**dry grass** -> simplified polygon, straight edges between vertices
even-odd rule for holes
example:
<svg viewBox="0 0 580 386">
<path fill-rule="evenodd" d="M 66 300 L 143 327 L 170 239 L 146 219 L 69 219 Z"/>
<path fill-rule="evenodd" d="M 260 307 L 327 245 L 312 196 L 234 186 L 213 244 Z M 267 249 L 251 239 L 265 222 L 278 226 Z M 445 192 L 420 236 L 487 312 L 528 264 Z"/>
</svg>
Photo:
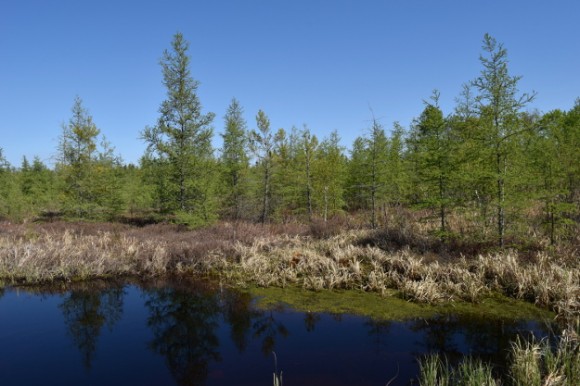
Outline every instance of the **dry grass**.
<svg viewBox="0 0 580 386">
<path fill-rule="evenodd" d="M 579 336 L 580 330 L 577 319 L 575 323 L 567 326 L 558 337 L 554 338 L 557 342 L 550 342 L 547 338 L 539 341 L 533 338 L 525 340 L 518 337 L 512 344 L 511 354 L 508 363 L 509 374 L 504 374 L 504 380 L 495 379 L 492 374 L 492 367 L 478 360 L 468 358 L 464 359 L 456 368 L 452 368 L 445 359 L 441 359 L 440 355 L 430 355 L 420 361 L 420 371 L 419 384 L 423 386 L 464 385 L 496 385 L 505 384 L 517 386 L 575 386 L 580 384 L 580 341 Z"/>
<path fill-rule="evenodd" d="M 491 292 L 498 292 L 517 299 L 522 299 L 556 311 L 560 320 L 572 320 L 580 314 L 580 264 L 578 260 L 538 251 L 532 258 L 510 251 L 482 254 L 472 257 L 456 257 L 421 254 L 408 247 L 393 250 L 362 241 L 377 236 L 371 230 L 361 228 L 338 232 L 333 224 L 328 231 L 321 230 L 322 225 L 307 226 L 296 223 L 263 226 L 245 223 L 222 223 L 212 227 L 191 231 L 175 225 L 159 224 L 139 228 L 118 224 L 66 223 L 17 225 L 0 224 L 0 279 L 7 283 L 31 283 L 131 275 L 149 277 L 170 274 L 211 275 L 236 285 L 283 286 L 291 285 L 313 290 L 330 289 L 357 289 L 382 293 L 389 289 L 397 289 L 405 299 L 416 302 L 433 303 L 461 300 L 477 303 Z"/>
</svg>

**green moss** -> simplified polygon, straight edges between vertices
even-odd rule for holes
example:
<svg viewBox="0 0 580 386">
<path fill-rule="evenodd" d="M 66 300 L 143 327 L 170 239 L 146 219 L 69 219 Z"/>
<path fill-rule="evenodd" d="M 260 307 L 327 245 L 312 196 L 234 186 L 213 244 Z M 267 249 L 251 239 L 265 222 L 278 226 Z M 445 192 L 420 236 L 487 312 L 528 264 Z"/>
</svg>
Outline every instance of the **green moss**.
<svg viewBox="0 0 580 386">
<path fill-rule="evenodd" d="M 397 291 L 390 291 L 382 295 L 374 293 L 352 290 L 339 290 L 335 291 L 325 290 L 316 292 L 293 287 L 281 288 L 251 288 L 247 290 L 257 298 L 256 304 L 258 308 L 268 309 L 284 304 L 302 312 L 347 313 L 366 316 L 380 320 L 404 320 L 418 318 L 428 318 L 440 314 L 455 314 L 474 317 L 480 317 L 500 319 L 533 319 L 538 320 L 553 319 L 554 314 L 548 311 L 540 309 L 528 303 L 514 300 L 498 295 L 491 296 L 478 304 L 462 302 L 452 302 L 441 305 L 431 305 L 419 304 L 402 300 L 398 295 Z"/>
</svg>

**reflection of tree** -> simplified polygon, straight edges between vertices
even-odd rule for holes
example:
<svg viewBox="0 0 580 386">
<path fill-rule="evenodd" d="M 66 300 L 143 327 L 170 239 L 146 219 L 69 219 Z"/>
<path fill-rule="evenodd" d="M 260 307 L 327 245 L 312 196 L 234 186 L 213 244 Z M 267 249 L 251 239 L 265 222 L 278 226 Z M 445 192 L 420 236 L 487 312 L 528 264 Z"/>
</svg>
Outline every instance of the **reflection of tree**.
<svg viewBox="0 0 580 386">
<path fill-rule="evenodd" d="M 248 293 L 233 291 L 225 291 L 222 298 L 224 307 L 224 317 L 226 321 L 230 326 L 230 337 L 240 353 L 244 351 L 247 345 L 248 335 L 252 325 L 252 319 L 259 315 L 258 311 L 252 310 L 251 306 L 252 300 L 252 296 Z"/>
<path fill-rule="evenodd" d="M 82 354 L 83 362 L 87 369 L 90 369 L 101 328 L 105 325 L 110 329 L 121 317 L 123 309 L 123 298 L 124 292 L 122 288 L 112 288 L 104 290 L 85 290 L 87 289 L 73 291 L 68 295 L 60 306 L 63 313 L 65 324 L 74 343 Z"/>
<path fill-rule="evenodd" d="M 379 353 L 381 349 L 384 343 L 385 345 L 389 341 L 388 336 L 392 322 L 390 321 L 370 319 L 364 323 L 369 328 L 368 333 L 372 338 L 373 336 L 376 346 L 377 353 L 378 351 Z M 386 341 L 383 342 L 382 337 L 387 337 Z"/>
<path fill-rule="evenodd" d="M 526 322 L 496 319 L 474 318 L 444 315 L 424 321 L 418 321 L 411 326 L 414 331 L 421 331 L 425 333 L 424 343 L 427 351 L 445 354 L 451 363 L 457 362 L 466 354 L 478 357 L 497 366 L 501 366 L 505 363 L 506 355 L 509 351 L 515 335 L 526 330 Z"/>
<path fill-rule="evenodd" d="M 181 290 L 170 288 L 149 290 L 149 298 L 145 304 L 150 310 L 148 324 L 152 330 L 155 338 L 149 343 L 152 350 L 164 356 L 168 366 L 178 384 L 183 385 L 199 385 L 205 383 L 210 362 L 221 360 L 218 350 L 219 342 L 215 331 L 218 325 L 219 307 L 218 296 L 216 292 L 203 288 L 194 288 L 190 290 Z"/>
<path fill-rule="evenodd" d="M 306 312 L 304 315 L 304 321 L 307 333 L 308 332 L 313 332 L 315 328 L 316 324 L 321 318 L 319 314 L 311 312 Z"/>
<path fill-rule="evenodd" d="M 254 336 L 258 338 L 260 337 L 263 339 L 262 344 L 262 351 L 265 356 L 269 356 L 275 350 L 276 338 L 278 334 L 284 338 L 289 335 L 288 329 L 279 321 L 274 317 L 274 313 L 271 309 L 269 312 L 264 312 L 257 317 L 253 325 Z"/>
<path fill-rule="evenodd" d="M 412 325 L 411 329 L 417 332 L 421 331 L 425 333 L 425 337 L 423 338 L 421 343 L 424 345 L 427 352 L 438 352 L 446 355 L 451 360 L 462 357 L 462 354 L 457 346 L 457 343 L 454 339 L 454 335 L 461 330 L 457 319 L 455 316 L 445 315 L 440 315 L 427 320 L 418 320 Z"/>
</svg>

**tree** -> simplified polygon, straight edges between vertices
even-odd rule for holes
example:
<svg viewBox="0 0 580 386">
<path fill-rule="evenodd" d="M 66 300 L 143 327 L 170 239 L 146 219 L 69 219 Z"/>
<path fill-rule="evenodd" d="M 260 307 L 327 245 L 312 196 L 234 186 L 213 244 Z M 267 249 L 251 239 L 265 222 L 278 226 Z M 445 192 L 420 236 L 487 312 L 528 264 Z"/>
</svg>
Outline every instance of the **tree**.
<svg viewBox="0 0 580 386">
<path fill-rule="evenodd" d="M 77 217 L 86 217 L 91 218 L 104 216 L 110 218 L 120 213 L 124 205 L 121 194 L 121 187 L 118 172 L 121 162 L 120 158 L 114 154 L 114 149 L 102 135 L 99 143 L 98 138 L 100 132 L 88 110 L 84 108 L 81 98 L 77 96 L 73 104 L 72 115 L 67 125 L 63 125 L 59 148 L 59 155 L 56 168 L 63 184 L 64 202 L 65 211 Z"/>
<path fill-rule="evenodd" d="M 315 169 L 315 162 L 316 164 L 315 156 L 318 145 L 318 141 L 316 136 L 312 135 L 309 129 L 305 126 L 300 136 L 299 150 L 298 155 L 299 162 L 303 175 L 302 181 L 303 181 L 305 202 L 309 221 L 311 221 L 313 216 L 313 198 L 314 194 L 313 181 L 313 173 Z"/>
<path fill-rule="evenodd" d="M 554 110 L 544 115 L 541 120 L 539 135 L 535 136 L 531 151 L 529 153 L 529 162 L 534 168 L 534 175 L 538 177 L 537 197 L 543 202 L 546 228 L 551 244 L 555 244 L 559 237 L 565 235 L 564 230 L 573 223 L 572 219 L 576 206 L 573 200 L 575 180 L 579 177 L 579 170 L 580 156 L 578 152 L 580 145 L 580 126 L 569 118 L 573 111 L 567 113 L 560 110 Z"/>
<path fill-rule="evenodd" d="M 56 213 L 58 208 L 56 203 L 57 199 L 54 174 L 38 157 L 35 156 L 31 165 L 24 156 L 20 170 L 20 190 L 23 197 L 26 202 L 26 206 L 31 213 L 38 214 L 39 212 L 44 215 L 48 215 Z"/>
<path fill-rule="evenodd" d="M 381 124 L 373 117 L 370 133 L 368 137 L 360 137 L 355 140 L 351 154 L 351 159 L 349 163 L 349 173 L 348 186 L 351 190 L 350 201 L 357 207 L 371 210 L 371 227 L 377 228 L 377 213 L 381 204 L 386 202 L 387 182 L 387 174 L 388 154 L 389 150 L 388 139 Z"/>
<path fill-rule="evenodd" d="M 333 215 L 343 210 L 345 203 L 345 183 L 347 175 L 347 160 L 344 154 L 344 148 L 340 146 L 340 138 L 337 132 L 333 131 L 329 137 L 324 139 L 317 148 L 316 157 L 317 161 L 315 165 L 314 182 L 317 188 L 314 190 L 315 196 L 318 206 L 322 208 L 323 218 L 326 222 L 329 214 Z"/>
<path fill-rule="evenodd" d="M 361 172 L 365 169 L 366 163 L 366 158 L 365 139 L 359 135 L 354 141 L 350 153 L 350 158 L 347 165 L 347 176 L 346 183 L 347 191 L 346 195 L 348 207 L 351 210 L 368 209 L 368 192 L 366 188 L 366 175 Z"/>
<path fill-rule="evenodd" d="M 388 183 L 387 190 L 387 198 L 392 205 L 399 205 L 404 201 L 406 193 L 408 192 L 410 182 L 405 157 L 404 139 L 405 141 L 405 131 L 401 125 L 397 122 L 394 123 L 389 143 L 387 165 L 388 163 L 387 178 Z"/>
<path fill-rule="evenodd" d="M 179 212 L 187 223 L 191 224 L 206 223 L 214 218 L 216 210 L 215 195 L 215 163 L 211 141 L 213 131 L 211 125 L 214 117 L 214 113 L 202 114 L 202 107 L 197 94 L 198 82 L 192 78 L 189 67 L 190 59 L 187 54 L 189 46 L 181 33 L 176 33 L 171 44 L 171 51 L 165 49 L 161 63 L 163 75 L 163 83 L 167 90 L 167 97 L 162 103 L 159 110 L 160 116 L 156 125 L 145 129 L 142 133 L 142 138 L 148 143 L 148 150 L 160 163 L 167 166 L 167 172 L 159 182 L 168 193 L 168 201 L 163 203 L 163 210 L 169 212 Z"/>
<path fill-rule="evenodd" d="M 366 170 L 363 171 L 367 178 L 367 182 L 366 186 L 370 193 L 371 225 L 375 229 L 378 225 L 377 218 L 377 214 L 381 201 L 384 201 L 386 197 L 387 175 L 388 155 L 388 139 L 385 134 L 383 127 L 374 117 L 370 135 L 366 141 Z"/>
<path fill-rule="evenodd" d="M 236 220 L 242 217 L 244 200 L 248 189 L 247 182 L 249 167 L 248 147 L 249 145 L 246 122 L 243 117 L 243 110 L 238 101 L 233 98 L 224 118 L 225 124 L 225 129 L 222 135 L 223 141 L 223 147 L 221 157 L 221 161 L 223 169 L 223 179 L 225 191 L 225 205 L 228 216 Z"/>
<path fill-rule="evenodd" d="M 261 189 L 261 209 L 260 220 L 263 224 L 269 221 L 271 210 L 271 184 L 273 164 L 272 162 L 273 156 L 274 137 L 270 128 L 270 121 L 266 114 L 261 110 L 259 110 L 256 119 L 257 130 L 252 130 L 251 134 L 251 147 L 254 154 L 258 160 L 258 166 L 261 171 L 262 180 Z"/>
<path fill-rule="evenodd" d="M 451 180 L 456 166 L 453 159 L 454 149 L 450 128 L 438 105 L 439 91 L 434 91 L 431 99 L 433 103 L 426 102 L 426 106 L 413 127 L 414 155 L 417 163 L 417 177 L 422 186 L 423 196 L 421 200 L 426 207 L 438 210 L 439 226 L 439 232 L 442 238 L 446 230 L 446 218 L 452 202 L 450 188 Z"/>
<path fill-rule="evenodd" d="M 62 133 L 59 146 L 59 157 L 57 165 L 57 169 L 63 181 L 65 198 L 64 205 L 66 209 L 77 217 L 90 216 L 94 215 L 96 195 L 94 169 L 97 156 L 97 138 L 100 132 L 88 111 L 84 107 L 81 97 L 76 96 L 72 108 L 72 115 L 67 125 L 62 125 Z"/>
<path fill-rule="evenodd" d="M 6 159 L 3 154 L 3 150 L 4 149 L 0 148 L 0 218 L 9 215 L 12 209 L 9 200 L 12 196 L 13 190 L 13 175 L 10 164 Z"/>
<path fill-rule="evenodd" d="M 483 145 L 479 148 L 488 151 L 488 160 L 493 166 L 493 174 L 496 187 L 495 192 L 495 197 L 498 243 L 500 247 L 504 247 L 504 240 L 506 224 L 505 216 L 506 204 L 506 181 L 509 177 L 510 167 L 511 146 L 517 142 L 517 137 L 529 128 L 520 126 L 518 112 L 535 98 L 535 93 L 530 94 L 526 93 L 518 95 L 518 83 L 521 78 L 520 76 L 511 76 L 508 71 L 507 50 L 489 34 L 485 34 L 482 48 L 487 56 L 481 55 L 479 60 L 483 66 L 481 73 L 471 84 L 477 90 L 478 94 L 475 98 L 475 104 L 480 118 L 479 137 Z"/>
</svg>

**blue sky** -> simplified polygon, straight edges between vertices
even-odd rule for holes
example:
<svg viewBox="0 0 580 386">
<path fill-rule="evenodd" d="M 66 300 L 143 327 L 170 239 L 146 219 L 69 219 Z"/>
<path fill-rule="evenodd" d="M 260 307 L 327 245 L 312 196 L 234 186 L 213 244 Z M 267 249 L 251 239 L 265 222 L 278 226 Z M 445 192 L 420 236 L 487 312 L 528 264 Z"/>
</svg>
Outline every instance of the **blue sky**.
<svg viewBox="0 0 580 386">
<path fill-rule="evenodd" d="M 173 0 L 0 0 L 0 146 L 9 162 L 18 167 L 24 154 L 30 159 L 35 155 L 51 165 L 63 121 L 68 121 L 75 96 L 80 95 L 99 128 L 126 162 L 137 162 L 146 146 L 138 137 L 143 127 L 155 124 L 160 104 L 165 97 L 159 60 L 178 30 L 190 42 L 191 72 L 201 84 L 197 91 L 205 111 L 215 112 L 215 146 L 220 147 L 224 113 L 233 96 L 239 100 L 244 109 L 249 128 L 253 128 L 258 108 L 269 116 L 274 129 L 306 125 L 321 138 L 336 129 L 347 147 L 370 126 L 371 109 L 388 130 L 396 120 L 407 128 L 433 90 L 440 89 L 443 112 L 451 113 L 462 85 L 479 75 L 482 37 L 487 31 L 508 49 L 511 75 L 522 75 L 520 90 L 539 92 L 536 100 L 529 108 L 545 112 L 556 108 L 569 109 L 580 94 L 580 1 L 510 0 Z"/>
</svg>

